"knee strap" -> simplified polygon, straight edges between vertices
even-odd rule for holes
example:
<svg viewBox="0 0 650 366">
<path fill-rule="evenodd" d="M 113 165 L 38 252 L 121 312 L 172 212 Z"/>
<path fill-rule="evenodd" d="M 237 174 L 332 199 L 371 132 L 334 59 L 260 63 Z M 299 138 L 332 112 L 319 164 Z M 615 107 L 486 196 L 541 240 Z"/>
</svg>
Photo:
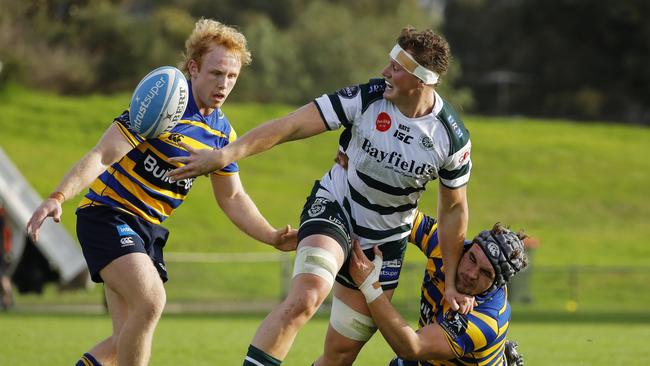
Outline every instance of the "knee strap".
<svg viewBox="0 0 650 366">
<path fill-rule="evenodd" d="M 330 286 L 333 286 L 334 281 L 337 271 L 337 264 L 335 256 L 327 250 L 316 247 L 302 247 L 297 250 L 294 267 L 293 277 L 299 274 L 308 273 L 316 275 L 322 278 L 328 282 Z"/>
<path fill-rule="evenodd" d="M 360 313 L 351 308 L 346 304 L 335 296 L 333 296 L 330 320 L 330 324 L 337 332 L 346 337 L 358 341 L 368 341 L 376 331 L 377 329 L 372 318 L 366 315 Z"/>
</svg>

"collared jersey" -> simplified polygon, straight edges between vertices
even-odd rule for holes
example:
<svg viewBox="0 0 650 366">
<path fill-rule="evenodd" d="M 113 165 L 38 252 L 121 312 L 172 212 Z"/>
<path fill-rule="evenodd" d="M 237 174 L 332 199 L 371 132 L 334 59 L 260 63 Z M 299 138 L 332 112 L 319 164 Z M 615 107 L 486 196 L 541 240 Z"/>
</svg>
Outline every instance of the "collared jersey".
<svg viewBox="0 0 650 366">
<path fill-rule="evenodd" d="M 383 98 L 385 83 L 384 79 L 373 79 L 369 83 L 345 88 L 335 93 L 318 97 L 315 102 L 328 129 L 346 128 L 341 136 L 341 147 L 349 157 L 347 171 L 337 164 L 320 180 L 322 194 L 336 200 L 343 207 L 349 218 L 352 234 L 359 239 L 363 250 L 375 244 L 403 239 L 409 235 L 418 202 L 429 181 L 439 178 L 442 184 L 450 188 L 459 188 L 469 181 L 471 166 L 469 133 L 451 106 L 434 91 L 435 103 L 431 114 L 416 118 L 410 118 L 403 115 L 393 103 Z"/>
<path fill-rule="evenodd" d="M 420 315 L 419 326 L 423 327 L 435 323 L 439 324 L 444 330 L 447 341 L 457 358 L 449 361 L 422 361 L 418 364 L 425 366 L 452 365 L 507 365 L 504 354 L 505 339 L 509 324 L 511 309 L 507 299 L 506 289 L 502 288 L 492 291 L 484 296 L 475 296 L 478 304 L 468 315 L 462 315 L 451 311 L 448 303 L 444 301 L 445 281 L 442 256 L 437 235 L 437 222 L 433 219 L 418 212 L 414 224 L 409 240 L 421 249 L 428 259 L 421 290 Z M 467 241 L 465 245 L 472 245 Z"/>
<path fill-rule="evenodd" d="M 181 119 L 175 127 L 156 138 L 147 140 L 133 131 L 130 126 L 128 110 L 113 120 L 118 129 L 133 146 L 132 150 L 102 173 L 90 186 L 88 192 L 79 204 L 78 209 L 93 205 L 107 205 L 127 212 L 140 217 L 154 224 L 161 224 L 184 201 L 193 183 L 194 178 L 186 179 L 176 182 L 171 182 L 164 175 L 171 170 L 183 164 L 170 164 L 167 158 L 190 155 L 179 145 L 181 141 L 196 149 L 213 148 L 222 148 L 236 139 L 236 133 L 223 112 L 216 108 L 209 116 L 202 116 L 193 98 L 190 84 L 188 105 Z M 239 169 L 237 163 L 232 163 L 213 174 L 228 175 L 237 173 Z"/>
</svg>

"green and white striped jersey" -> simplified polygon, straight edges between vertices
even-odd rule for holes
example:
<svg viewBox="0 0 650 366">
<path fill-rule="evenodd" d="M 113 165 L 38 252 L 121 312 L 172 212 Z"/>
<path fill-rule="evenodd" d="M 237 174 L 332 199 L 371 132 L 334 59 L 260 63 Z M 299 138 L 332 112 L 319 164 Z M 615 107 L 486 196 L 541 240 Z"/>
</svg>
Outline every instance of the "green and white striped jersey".
<svg viewBox="0 0 650 366">
<path fill-rule="evenodd" d="M 383 98 L 385 83 L 383 79 L 373 79 L 368 83 L 344 88 L 335 93 L 316 98 L 315 102 L 328 129 L 332 130 L 345 127 L 340 140 L 341 147 L 349 158 L 347 171 L 337 164 L 320 180 L 321 189 L 317 194 L 338 202 L 347 214 L 351 227 L 351 234 L 359 239 L 364 249 L 376 244 L 401 239 L 409 235 L 417 204 L 428 182 L 439 178 L 441 183 L 450 188 L 458 188 L 468 183 L 471 167 L 469 133 L 453 109 L 435 92 L 435 104 L 432 113 L 418 118 L 409 118 L 403 115 L 393 103 Z"/>
</svg>

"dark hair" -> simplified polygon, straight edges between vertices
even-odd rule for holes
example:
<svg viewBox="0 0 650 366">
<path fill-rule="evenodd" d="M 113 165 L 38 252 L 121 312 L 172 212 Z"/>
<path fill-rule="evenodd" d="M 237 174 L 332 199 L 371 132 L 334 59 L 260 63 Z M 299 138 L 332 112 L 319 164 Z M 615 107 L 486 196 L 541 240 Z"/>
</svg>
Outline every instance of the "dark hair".
<svg viewBox="0 0 650 366">
<path fill-rule="evenodd" d="M 396 42 L 405 50 L 411 51 L 416 61 L 422 66 L 435 72 L 441 77 L 447 72 L 449 65 L 449 61 L 451 56 L 448 42 L 441 36 L 435 33 L 430 29 L 422 31 L 417 31 L 413 26 L 408 26 L 403 28 Z"/>
</svg>

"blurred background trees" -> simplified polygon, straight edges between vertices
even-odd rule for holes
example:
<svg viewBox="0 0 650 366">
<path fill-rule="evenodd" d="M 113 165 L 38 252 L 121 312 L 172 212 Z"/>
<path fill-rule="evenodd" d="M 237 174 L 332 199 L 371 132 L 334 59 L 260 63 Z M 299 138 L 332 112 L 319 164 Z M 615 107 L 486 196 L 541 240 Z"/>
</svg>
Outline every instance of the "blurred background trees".
<svg viewBox="0 0 650 366">
<path fill-rule="evenodd" d="M 519 114 L 592 120 L 599 119 L 650 124 L 650 27 L 650 3 L 643 0 L 623 0 L 612 2 L 581 0 L 458 0 L 454 1 L 436 0 L 274 0 L 0 0 L 0 86 L 10 81 L 35 88 L 70 94 L 128 92 L 148 70 L 164 64 L 176 64 L 180 59 L 186 37 L 199 17 L 209 17 L 238 27 L 248 38 L 253 55 L 253 64 L 243 72 L 232 99 L 241 101 L 301 104 L 322 93 L 379 76 L 393 42 L 403 26 L 409 24 L 420 29 L 430 27 L 444 34 L 450 42 L 455 61 L 441 88 L 444 96 L 463 111 L 484 114 Z"/>
</svg>

